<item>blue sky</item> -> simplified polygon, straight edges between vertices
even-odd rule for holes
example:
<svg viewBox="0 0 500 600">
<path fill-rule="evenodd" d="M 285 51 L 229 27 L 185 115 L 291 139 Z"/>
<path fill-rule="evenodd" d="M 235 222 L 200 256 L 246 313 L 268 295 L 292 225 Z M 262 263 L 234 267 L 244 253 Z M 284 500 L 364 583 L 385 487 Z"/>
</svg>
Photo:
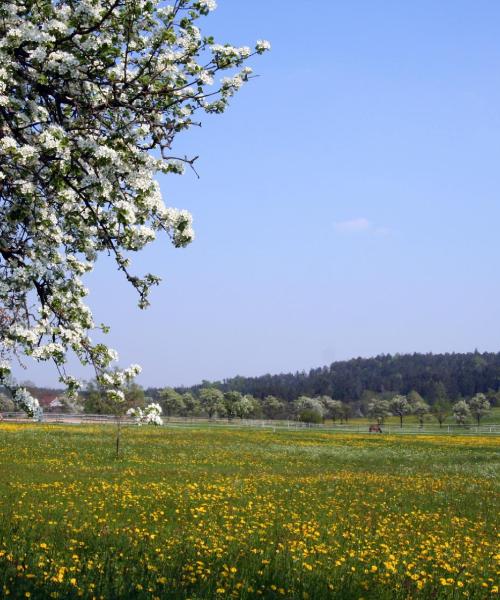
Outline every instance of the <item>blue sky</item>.
<svg viewBox="0 0 500 600">
<path fill-rule="evenodd" d="M 190 384 L 209 379 L 307 369 L 342 359 L 390 352 L 500 350 L 500 282 L 498 229 L 500 220 L 500 3 L 493 1 L 392 2 L 267 0 L 219 0 L 219 9 L 204 20 L 203 31 L 235 45 L 251 44 L 260 37 L 272 41 L 273 51 L 252 62 L 259 76 L 240 91 L 226 115 L 205 118 L 204 125 L 179 139 L 178 151 L 201 156 L 197 164 L 200 180 L 190 174 L 160 179 L 167 204 L 192 210 L 197 237 L 190 248 L 175 251 L 163 238 L 134 261 L 138 272 L 151 270 L 165 278 L 161 287 L 153 292 L 151 309 L 138 311 L 134 295 L 106 258 L 100 259 L 95 273 L 88 280 L 96 320 L 112 326 L 107 342 L 119 350 L 123 365 L 138 361 L 145 369 L 138 381 L 148 386 Z M 38 365 L 19 375 L 47 385 L 58 380 L 50 365 Z M 76 375 L 90 377 L 90 372 L 75 366 Z"/>
</svg>

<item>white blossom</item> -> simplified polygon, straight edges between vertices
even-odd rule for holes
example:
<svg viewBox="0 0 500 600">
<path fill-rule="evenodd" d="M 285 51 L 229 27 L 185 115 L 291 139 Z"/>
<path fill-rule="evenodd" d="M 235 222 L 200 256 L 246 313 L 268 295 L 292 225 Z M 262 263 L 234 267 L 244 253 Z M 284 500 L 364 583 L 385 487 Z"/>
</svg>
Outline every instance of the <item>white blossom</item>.
<svg viewBox="0 0 500 600">
<path fill-rule="evenodd" d="M 271 45 L 269 41 L 265 40 L 258 40 L 256 44 L 256 50 L 261 53 L 265 51 L 269 51 L 271 49 Z"/>
<path fill-rule="evenodd" d="M 179 0 L 167 7 L 160 0 L 120 2 L 111 10 L 105 0 L 51 0 L 27 3 L 23 0 L 0 1 L 0 372 L 7 372 L 7 360 L 21 352 L 41 361 L 54 360 L 71 393 L 80 383 L 65 372 L 67 352 L 73 351 L 84 364 L 92 364 L 115 402 L 124 402 L 123 389 L 140 370 L 136 364 L 122 371 L 110 371 L 110 366 L 119 356 L 104 344 L 92 342 L 90 333 L 97 327 L 86 300 L 88 293 L 82 278 L 92 270 L 99 253 L 111 253 L 119 269 L 138 293 L 140 308 L 148 306 L 150 289 L 161 281 L 153 274 L 138 276 L 130 271 L 130 256 L 165 232 L 175 247 L 185 247 L 194 239 L 191 214 L 165 205 L 156 174 L 182 174 L 194 159 L 175 156 L 173 149 L 176 134 L 195 125 L 194 112 L 223 113 L 232 95 L 248 80 L 252 70 L 244 64 L 249 57 L 269 49 L 269 42 L 258 41 L 253 52 L 249 47 L 215 43 L 201 32 L 196 22 L 216 8 L 215 0 Z"/>
<path fill-rule="evenodd" d="M 163 425 L 163 421 L 161 417 L 162 411 L 161 406 L 157 403 L 151 403 L 143 409 L 139 407 L 135 408 L 131 408 L 127 410 L 126 415 L 130 417 L 135 419 L 137 425 L 147 425 L 149 424 L 158 426 Z"/>
<path fill-rule="evenodd" d="M 200 0 L 199 5 L 200 3 L 201 7 L 205 8 L 209 11 L 214 11 L 217 7 L 217 3 L 213 0 Z"/>
<path fill-rule="evenodd" d="M 124 393 L 122 390 L 110 389 L 111 390 L 107 390 L 107 395 L 109 399 L 116 403 L 120 403 L 124 402 L 125 398 Z"/>
<path fill-rule="evenodd" d="M 204 70 L 203 70 L 198 74 L 199 79 L 203 84 L 208 85 L 212 85 L 214 81 L 214 79 L 213 74 L 208 71 Z"/>
<path fill-rule="evenodd" d="M 0 372 L 2 372 L 2 376 L 7 375 L 9 372 L 10 374 L 11 368 L 10 363 L 6 360 L 0 360 Z"/>
<path fill-rule="evenodd" d="M 28 416 L 33 417 L 39 408 L 39 404 L 38 400 L 31 395 L 27 389 L 23 388 L 18 388 L 15 392 L 13 396 L 13 400 L 16 406 L 22 410 L 27 413 Z"/>
</svg>

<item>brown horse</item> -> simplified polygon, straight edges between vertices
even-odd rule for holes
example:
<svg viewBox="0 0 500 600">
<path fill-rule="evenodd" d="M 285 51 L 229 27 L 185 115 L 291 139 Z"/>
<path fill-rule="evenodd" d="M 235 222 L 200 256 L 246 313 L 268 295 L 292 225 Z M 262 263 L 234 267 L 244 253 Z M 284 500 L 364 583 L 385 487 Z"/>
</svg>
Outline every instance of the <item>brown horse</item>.
<svg viewBox="0 0 500 600">
<path fill-rule="evenodd" d="M 369 426 L 369 432 L 372 433 L 382 433 L 382 430 L 380 425 L 378 424 L 373 424 Z"/>
</svg>

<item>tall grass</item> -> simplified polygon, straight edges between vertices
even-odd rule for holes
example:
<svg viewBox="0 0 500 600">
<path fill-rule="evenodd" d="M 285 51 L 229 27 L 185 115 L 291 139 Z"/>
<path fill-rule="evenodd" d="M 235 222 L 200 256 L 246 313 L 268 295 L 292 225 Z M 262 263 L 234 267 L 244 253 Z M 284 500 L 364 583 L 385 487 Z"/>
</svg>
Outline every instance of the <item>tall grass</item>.
<svg viewBox="0 0 500 600">
<path fill-rule="evenodd" d="M 496 437 L 379 436 L 302 432 L 211 429 L 125 428 L 120 459 L 113 456 L 113 428 L 105 426 L 0 425 L 0 430 L 0 589 L 5 597 L 22 598 L 261 598 L 339 599 L 430 598 L 485 598 L 497 593 L 498 557 L 497 541 L 499 441 Z"/>
</svg>

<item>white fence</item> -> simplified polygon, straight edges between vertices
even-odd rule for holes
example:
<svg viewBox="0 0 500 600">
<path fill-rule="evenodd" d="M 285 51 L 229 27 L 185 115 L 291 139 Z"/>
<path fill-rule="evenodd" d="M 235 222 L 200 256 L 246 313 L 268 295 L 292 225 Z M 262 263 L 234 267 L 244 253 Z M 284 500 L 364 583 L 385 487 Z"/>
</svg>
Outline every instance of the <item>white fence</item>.
<svg viewBox="0 0 500 600">
<path fill-rule="evenodd" d="M 164 424 L 171 427 L 208 425 L 217 427 L 269 429 L 274 430 L 281 429 L 303 431 L 312 430 L 330 432 L 368 433 L 369 424 L 365 423 L 331 424 L 316 424 L 287 420 L 239 419 L 227 419 L 215 418 L 211 419 L 200 417 L 163 417 Z M 394 424 L 385 424 L 381 426 L 382 434 L 428 434 L 495 435 L 500 435 L 500 424 L 492 424 L 460 426 L 456 424 L 444 424 L 442 428 L 433 424 L 426 424 L 422 427 L 413 424 L 401 426 Z M 112 424 L 116 422 L 116 417 L 109 415 L 77 414 L 55 413 L 45 412 L 43 416 L 43 423 L 83 424 L 87 423 L 102 424 Z M 25 413 L 19 412 L 5 412 L 0 414 L 4 422 L 32 422 L 33 420 L 26 417 Z M 128 417 L 122 417 L 121 422 L 125 424 L 135 424 L 134 420 Z"/>
</svg>

